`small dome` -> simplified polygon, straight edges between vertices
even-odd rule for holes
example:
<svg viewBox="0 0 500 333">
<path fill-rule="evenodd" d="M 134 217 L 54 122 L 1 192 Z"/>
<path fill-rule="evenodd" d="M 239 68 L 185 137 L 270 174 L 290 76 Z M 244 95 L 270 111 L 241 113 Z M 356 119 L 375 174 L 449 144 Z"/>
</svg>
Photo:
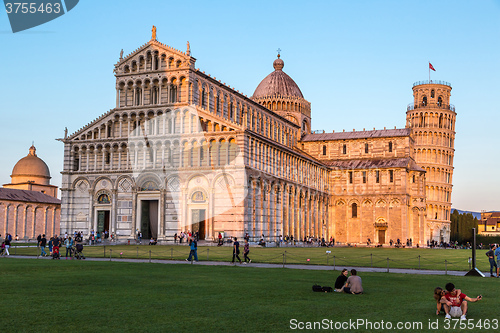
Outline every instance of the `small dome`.
<svg viewBox="0 0 500 333">
<path fill-rule="evenodd" d="M 36 155 L 36 148 L 32 145 L 29 150 L 29 154 L 25 157 L 19 160 L 14 167 L 11 175 L 12 183 L 16 183 L 14 178 L 23 178 L 28 179 L 36 183 L 41 184 L 48 184 L 50 178 L 50 172 L 48 167 L 45 162 Z"/>
<path fill-rule="evenodd" d="M 273 66 L 275 71 L 271 73 L 265 78 L 261 82 L 257 87 L 252 97 L 255 98 L 271 96 L 288 96 L 304 98 L 298 86 L 291 77 L 281 70 L 284 66 L 284 63 L 278 54 L 278 58 L 273 62 Z"/>
</svg>

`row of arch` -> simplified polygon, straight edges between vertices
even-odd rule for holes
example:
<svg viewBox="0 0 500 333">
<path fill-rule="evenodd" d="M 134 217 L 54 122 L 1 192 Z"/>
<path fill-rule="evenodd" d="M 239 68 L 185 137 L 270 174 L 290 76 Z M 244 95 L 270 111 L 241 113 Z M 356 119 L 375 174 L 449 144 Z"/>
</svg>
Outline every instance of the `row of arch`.
<svg viewBox="0 0 500 333">
<path fill-rule="evenodd" d="M 121 69 L 121 73 L 126 74 L 160 70 L 169 69 L 180 68 L 182 65 L 182 60 L 174 57 L 175 56 L 169 56 L 165 53 L 161 53 L 157 50 L 152 51 L 148 50 L 147 52 L 138 54 L 131 59 L 129 59 L 127 63 L 123 65 Z"/>
<path fill-rule="evenodd" d="M 216 121 L 203 117 L 199 116 L 197 112 L 191 108 L 177 109 L 168 109 L 163 109 L 143 111 L 133 111 L 116 113 L 113 117 L 81 134 L 75 139 L 80 140 L 95 140 L 109 138 L 124 138 L 132 136 L 152 136 L 189 133 L 194 134 L 202 132 L 234 131 L 237 128 L 229 127 Z M 275 141 L 288 146 L 292 146 L 297 139 L 296 132 L 288 126 L 270 117 L 256 118 L 258 114 L 252 113 L 246 116 L 242 114 L 235 119 L 241 125 L 245 119 L 244 125 L 248 124 L 250 129 L 259 132 Z"/>
<path fill-rule="evenodd" d="M 426 163 L 430 163 L 437 164 L 453 166 L 453 160 L 454 154 L 450 151 L 438 149 L 433 149 L 417 148 L 419 149 L 414 149 L 415 159 L 419 164 Z"/>
<path fill-rule="evenodd" d="M 454 147 L 454 136 L 453 134 L 438 132 L 432 132 L 420 131 L 414 133 L 414 137 L 417 145 L 431 145 L 442 146 L 452 148 Z"/>
<path fill-rule="evenodd" d="M 324 167 L 301 158 L 296 154 L 292 154 L 256 138 L 250 136 L 249 147 L 249 166 L 253 168 L 270 174 L 276 177 L 288 179 L 322 191 L 327 188 L 328 176 L 328 170 Z"/>
<path fill-rule="evenodd" d="M 257 176 L 250 176 L 248 180 L 249 192 L 247 198 L 248 219 L 245 223 L 245 230 L 253 237 L 257 237 L 263 234 L 266 239 L 277 240 L 280 235 L 287 236 L 292 236 L 297 240 L 301 240 L 305 237 L 322 237 L 329 238 L 330 232 L 328 225 L 328 195 L 323 192 L 281 181 L 270 180 Z"/>
<path fill-rule="evenodd" d="M 49 237 L 59 233 L 60 211 L 60 207 L 51 205 L 30 204 L 20 203 L 12 203 L 0 202 L 0 232 L 4 235 L 10 233 L 13 237 L 17 235 L 21 239 L 35 239 L 38 234 L 45 234 Z"/>
<path fill-rule="evenodd" d="M 235 180 L 230 174 L 222 172 L 218 174 L 210 181 L 204 174 L 198 173 L 194 173 L 183 179 L 178 174 L 166 175 L 161 175 L 151 172 L 149 173 L 144 173 L 137 177 L 133 177 L 129 175 L 122 175 L 115 179 L 107 176 L 101 176 L 92 181 L 92 180 L 84 176 L 77 177 L 71 184 L 72 189 L 79 189 L 83 181 L 85 185 L 84 192 L 88 194 L 89 192 L 97 194 L 105 193 L 109 194 L 115 191 L 122 192 L 127 192 L 151 190 L 163 190 L 167 189 L 172 192 L 176 192 L 180 191 L 183 185 L 188 184 L 193 178 L 202 177 L 208 183 L 211 188 L 215 188 L 222 177 L 227 183 L 235 184 Z M 109 182 L 110 186 L 104 186 L 102 182 Z M 148 184 L 153 183 L 153 188 Z"/>
<path fill-rule="evenodd" d="M 132 80 L 134 79 L 119 80 L 117 84 L 117 107 L 142 106 L 162 104 L 170 104 L 185 101 L 184 95 L 187 95 L 187 90 L 186 78 L 182 75 L 178 80 L 175 76 L 169 77 L 171 78 L 166 77 L 138 79 Z"/>
<path fill-rule="evenodd" d="M 73 171 L 131 170 L 136 170 L 178 167 L 206 167 L 235 165 L 237 158 L 242 152 L 234 136 L 225 136 L 223 137 L 212 137 L 208 138 L 202 137 L 180 140 L 159 140 L 145 141 L 141 140 L 118 143 L 84 144 L 74 146 L 71 163 Z"/>
<path fill-rule="evenodd" d="M 455 115 L 450 114 L 446 113 L 422 112 L 408 112 L 407 119 L 407 125 L 410 127 L 423 127 L 440 128 L 455 131 Z"/>
<path fill-rule="evenodd" d="M 452 184 L 452 177 L 453 173 L 451 169 L 435 167 L 425 167 L 426 173 L 426 180 L 427 184 L 432 183 L 443 183 Z"/>
<path fill-rule="evenodd" d="M 450 208 L 449 206 L 434 204 L 427 204 L 426 211 L 427 209 L 427 218 L 431 220 L 443 220 L 448 221 L 450 218 Z"/>
<path fill-rule="evenodd" d="M 206 118 L 198 116 L 196 112 L 187 108 L 182 110 L 178 109 L 167 109 L 161 110 L 156 110 L 125 112 L 117 113 L 110 119 L 81 134 L 75 140 L 100 140 L 108 138 L 123 138 L 151 136 L 161 136 L 177 134 L 196 134 L 204 132 L 216 132 L 235 131 L 236 129 Z"/>
<path fill-rule="evenodd" d="M 198 92 L 195 99 L 195 104 L 199 106 L 202 110 L 208 111 L 209 113 L 239 124 L 253 131 L 263 135 L 277 142 L 290 146 L 295 145 L 298 139 L 298 128 L 294 128 L 290 123 L 287 123 L 272 113 L 252 107 L 245 101 L 234 94 L 223 90 L 203 80 L 197 78 L 194 82 L 194 86 L 193 90 Z M 286 134 L 291 135 L 291 140 L 286 140 Z"/>
<path fill-rule="evenodd" d="M 451 188 L 449 187 L 433 185 L 427 185 L 426 188 L 426 198 L 427 202 L 445 202 L 449 203 L 451 199 Z"/>
</svg>

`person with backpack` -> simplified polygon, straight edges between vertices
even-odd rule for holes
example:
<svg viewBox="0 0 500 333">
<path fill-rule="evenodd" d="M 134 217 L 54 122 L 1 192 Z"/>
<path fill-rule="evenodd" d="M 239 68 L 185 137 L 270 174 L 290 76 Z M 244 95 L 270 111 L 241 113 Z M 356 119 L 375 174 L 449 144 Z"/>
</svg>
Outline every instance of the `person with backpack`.
<svg viewBox="0 0 500 333">
<path fill-rule="evenodd" d="M 190 253 L 188 259 L 185 260 L 187 261 L 191 261 L 194 256 L 194 261 L 198 262 L 197 249 L 197 243 L 196 238 L 190 237 Z"/>
</svg>

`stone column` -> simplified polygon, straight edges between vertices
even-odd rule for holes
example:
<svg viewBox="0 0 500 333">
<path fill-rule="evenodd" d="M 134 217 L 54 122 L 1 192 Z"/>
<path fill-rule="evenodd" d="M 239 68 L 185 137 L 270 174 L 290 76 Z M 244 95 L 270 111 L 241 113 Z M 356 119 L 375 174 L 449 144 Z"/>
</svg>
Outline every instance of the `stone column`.
<svg viewBox="0 0 500 333">
<path fill-rule="evenodd" d="M 255 231 L 256 233 L 257 223 L 258 204 L 257 191 L 257 181 L 253 180 L 252 183 L 252 210 L 253 210 L 252 215 L 253 219 L 252 220 L 252 239 L 256 237 Z"/>
<path fill-rule="evenodd" d="M 166 240 L 165 235 L 165 211 L 166 193 L 166 189 L 161 189 L 160 192 L 160 197 L 159 208 L 160 210 L 158 228 L 159 228 L 158 233 L 158 238 L 160 239 L 162 238 Z"/>
<path fill-rule="evenodd" d="M 89 192 L 89 202 L 88 221 L 88 235 L 90 235 L 90 231 L 92 230 L 96 230 L 96 223 L 94 223 L 94 207 L 93 194 L 93 190 L 90 189 L 88 192 Z"/>
<path fill-rule="evenodd" d="M 32 231 L 32 238 L 35 239 L 36 227 L 36 207 L 33 207 L 33 214 Z M 6 233 L 7 232 L 3 233 L 6 234 Z M 7 217 L 6 220 L 7 222 Z M 6 226 L 7 228 L 7 223 Z M 6 212 L 7 214 L 7 211 Z"/>
<path fill-rule="evenodd" d="M 44 232 L 43 233 L 47 235 L 48 234 L 47 229 L 47 217 L 48 217 L 47 215 L 49 207 L 44 207 L 44 220 L 43 218 L 44 224 L 43 228 Z"/>
<path fill-rule="evenodd" d="M 111 192 L 111 202 L 112 206 L 110 216 L 110 230 L 108 230 L 109 234 L 114 234 L 116 233 L 117 225 L 117 212 L 118 204 L 117 206 L 118 200 L 118 192 L 116 189 L 112 189 Z"/>
<path fill-rule="evenodd" d="M 137 224 L 137 188 L 134 187 L 132 190 L 132 225 L 130 237 L 135 238 L 136 234 Z"/>
</svg>

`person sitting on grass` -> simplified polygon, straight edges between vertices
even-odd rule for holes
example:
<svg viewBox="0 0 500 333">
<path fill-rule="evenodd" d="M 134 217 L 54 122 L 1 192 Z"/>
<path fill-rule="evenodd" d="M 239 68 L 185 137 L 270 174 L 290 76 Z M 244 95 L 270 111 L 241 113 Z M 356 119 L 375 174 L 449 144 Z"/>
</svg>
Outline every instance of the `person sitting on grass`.
<svg viewBox="0 0 500 333">
<path fill-rule="evenodd" d="M 345 285 L 348 278 L 348 270 L 344 268 L 341 272 L 341 273 L 337 278 L 334 287 L 334 291 L 337 292 L 343 292 L 344 290 Z"/>
<path fill-rule="evenodd" d="M 438 315 L 442 312 L 446 313 L 445 310 L 444 304 L 445 304 L 450 307 L 451 306 L 451 302 L 450 302 L 444 297 L 447 292 L 440 287 L 436 287 L 434 290 L 434 296 L 433 296 L 437 303 L 437 306 L 436 315 Z M 458 293 L 461 293 L 461 290 L 457 290 Z"/>
<path fill-rule="evenodd" d="M 460 320 L 466 320 L 466 315 L 468 308 L 468 302 L 476 302 L 482 299 L 481 295 L 475 298 L 471 298 L 464 294 L 459 290 L 455 289 L 454 283 L 448 283 L 445 287 L 447 291 L 444 296 L 447 301 L 451 302 L 451 307 L 445 304 L 444 306 L 446 314 L 445 319 L 451 319 L 451 317 L 460 317 Z"/>
<path fill-rule="evenodd" d="M 354 269 L 351 270 L 351 274 L 352 275 L 347 278 L 346 283 L 344 287 L 344 291 L 345 293 L 354 294 L 362 294 L 363 292 L 362 282 L 361 278 L 357 275 L 357 271 Z"/>
</svg>

